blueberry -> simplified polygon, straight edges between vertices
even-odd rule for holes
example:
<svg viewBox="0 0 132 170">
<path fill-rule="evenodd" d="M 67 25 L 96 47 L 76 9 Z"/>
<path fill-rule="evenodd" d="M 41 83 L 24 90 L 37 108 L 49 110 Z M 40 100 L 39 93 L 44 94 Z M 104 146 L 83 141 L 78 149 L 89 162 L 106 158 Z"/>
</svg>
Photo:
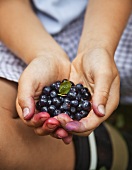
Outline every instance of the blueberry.
<svg viewBox="0 0 132 170">
<path fill-rule="evenodd" d="M 53 114 L 54 116 L 58 116 L 61 112 L 60 110 L 56 109 Z"/>
<path fill-rule="evenodd" d="M 82 109 L 82 104 L 80 102 L 77 108 L 77 110 L 79 113 Z"/>
<path fill-rule="evenodd" d="M 62 112 L 70 116 L 70 112 L 68 111 L 66 111 Z"/>
<path fill-rule="evenodd" d="M 49 86 L 45 86 L 43 89 L 42 93 L 46 95 L 49 95 L 50 94 L 51 88 Z"/>
<path fill-rule="evenodd" d="M 76 84 L 76 88 L 79 90 L 81 90 L 83 87 L 83 85 L 81 84 Z"/>
<path fill-rule="evenodd" d="M 80 113 L 82 118 L 86 117 L 88 114 L 88 112 L 84 110 L 81 110 Z"/>
<path fill-rule="evenodd" d="M 89 102 L 91 99 L 91 95 L 87 88 L 83 87 L 83 85 L 82 84 L 78 84 L 76 85 L 72 82 L 70 80 L 71 85 L 70 92 L 69 90 L 68 94 L 62 95 L 64 94 L 60 94 L 59 90 L 61 83 L 69 80 L 65 79 L 61 82 L 59 81 L 57 81 L 53 83 L 49 86 L 45 86 L 42 91 L 42 93 L 39 97 L 39 101 L 36 104 L 36 109 L 39 111 L 47 112 L 49 113 L 51 117 L 59 115 L 60 113 L 64 113 L 68 115 L 74 120 L 79 120 L 84 117 L 86 117 L 91 109 L 91 103 Z"/>
<path fill-rule="evenodd" d="M 73 100 L 70 102 L 71 106 L 76 107 L 77 107 L 79 103 L 78 100 Z"/>
<path fill-rule="evenodd" d="M 41 107 L 43 106 L 47 106 L 47 101 L 49 101 L 45 98 L 43 99 L 42 97 L 39 102 Z"/>
<path fill-rule="evenodd" d="M 77 93 L 74 91 L 69 91 L 67 95 L 67 97 L 71 100 L 76 99 Z"/>
<path fill-rule="evenodd" d="M 56 83 L 52 83 L 50 86 L 52 90 L 56 90 Z"/>
<path fill-rule="evenodd" d="M 36 109 L 40 111 L 41 107 L 40 102 L 38 100 L 36 103 Z"/>
<path fill-rule="evenodd" d="M 80 101 L 82 97 L 80 93 L 78 93 L 76 97 L 76 100 Z"/>
<path fill-rule="evenodd" d="M 74 120 L 75 119 L 75 115 L 74 114 L 70 114 L 70 118 Z"/>
<path fill-rule="evenodd" d="M 50 93 L 51 98 L 53 98 L 57 96 L 57 92 L 54 90 L 53 89 Z"/>
<path fill-rule="evenodd" d="M 89 92 L 85 92 L 87 93 L 83 94 L 83 98 L 90 101 L 91 99 L 91 94 Z"/>
<path fill-rule="evenodd" d="M 83 101 L 82 102 L 82 109 L 86 111 L 90 111 L 91 109 L 91 103 L 89 101 L 85 100 Z"/>
<path fill-rule="evenodd" d="M 74 119 L 78 121 L 82 119 L 80 118 L 82 118 L 80 113 L 76 113 L 74 117 Z"/>
<path fill-rule="evenodd" d="M 65 98 L 61 96 L 59 96 L 59 98 L 61 102 L 62 103 L 63 103 Z"/>
<path fill-rule="evenodd" d="M 40 95 L 39 99 L 47 99 L 47 95 L 41 94 L 43 95 Z"/>
<path fill-rule="evenodd" d="M 71 113 L 76 113 L 76 108 L 75 107 L 71 107 L 70 110 Z"/>
<path fill-rule="evenodd" d="M 62 105 L 62 109 L 66 110 L 70 110 L 70 104 L 66 102 L 65 101 Z"/>
<path fill-rule="evenodd" d="M 78 88 L 77 90 L 76 86 L 72 86 L 74 87 L 71 87 L 70 91 L 78 92 Z"/>
<path fill-rule="evenodd" d="M 55 88 L 58 93 L 59 91 L 59 90 L 61 82 L 59 81 L 57 81 L 56 84 L 56 88 Z"/>
<path fill-rule="evenodd" d="M 52 90 L 56 90 L 58 93 L 60 86 L 61 82 L 60 81 L 56 81 L 56 82 L 51 84 L 50 86 Z"/>
<path fill-rule="evenodd" d="M 84 87 L 83 88 L 82 87 L 80 91 L 82 95 L 83 94 L 84 94 L 88 92 L 88 89 Z"/>
<path fill-rule="evenodd" d="M 73 87 L 75 85 L 71 80 L 70 82 Z"/>
<path fill-rule="evenodd" d="M 47 100 L 47 104 L 49 107 L 52 103 L 52 100 L 50 99 Z"/>
<path fill-rule="evenodd" d="M 71 102 L 69 98 L 64 98 L 64 102 L 69 103 Z"/>
<path fill-rule="evenodd" d="M 51 116 L 54 116 L 54 112 L 56 109 L 57 108 L 53 105 L 50 105 L 48 109 L 48 114 L 49 112 Z"/>
<path fill-rule="evenodd" d="M 48 112 L 48 108 L 45 106 L 41 107 L 41 110 L 39 111 L 44 112 Z"/>
<path fill-rule="evenodd" d="M 61 105 L 59 109 L 60 109 L 61 113 L 63 113 L 65 111 L 63 107 L 63 105 Z"/>
<path fill-rule="evenodd" d="M 58 107 L 61 105 L 61 101 L 60 100 L 58 97 L 56 97 L 52 99 L 53 106 L 54 104 L 57 108 Z"/>
</svg>

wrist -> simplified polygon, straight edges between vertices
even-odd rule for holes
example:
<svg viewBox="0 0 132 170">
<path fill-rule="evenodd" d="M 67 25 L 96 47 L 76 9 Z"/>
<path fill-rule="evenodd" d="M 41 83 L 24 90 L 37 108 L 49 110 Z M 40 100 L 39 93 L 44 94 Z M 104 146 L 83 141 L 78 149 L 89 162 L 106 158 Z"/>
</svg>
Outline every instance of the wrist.
<svg viewBox="0 0 132 170">
<path fill-rule="evenodd" d="M 94 39 L 96 40 L 91 39 L 93 40 L 89 40 L 90 43 L 83 42 L 83 44 L 80 44 L 78 50 L 78 54 L 83 54 L 83 55 L 91 53 L 93 51 L 103 52 L 103 51 L 109 54 L 109 56 L 114 57 L 114 52 L 115 54 L 116 47 L 111 45 L 107 40 L 102 41 L 98 40 Z"/>
<path fill-rule="evenodd" d="M 24 60 L 26 63 L 27 64 L 28 64 L 33 60 L 36 58 L 40 57 L 44 57 L 48 58 L 46 57 L 50 58 L 54 57 L 55 58 L 63 58 L 68 59 L 68 58 L 65 52 L 60 48 L 44 48 L 46 47 L 36 50 L 32 50 L 31 53 L 25 55 Z"/>
</svg>

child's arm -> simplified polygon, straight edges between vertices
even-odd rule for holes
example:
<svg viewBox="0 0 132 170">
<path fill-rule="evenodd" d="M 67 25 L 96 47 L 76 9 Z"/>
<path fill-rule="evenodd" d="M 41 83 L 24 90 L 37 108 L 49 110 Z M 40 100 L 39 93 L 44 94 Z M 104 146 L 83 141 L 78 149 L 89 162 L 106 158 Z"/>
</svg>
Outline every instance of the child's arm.
<svg viewBox="0 0 132 170">
<path fill-rule="evenodd" d="M 67 56 L 64 52 L 55 41 L 46 31 L 37 17 L 34 12 L 32 8 L 29 0 L 0 0 L 0 40 L 2 40 L 14 53 L 28 64 L 33 59 L 39 55 L 47 54 L 48 56 L 53 54 L 58 56 L 58 54 L 61 56 Z"/>
<path fill-rule="evenodd" d="M 37 99 L 42 91 L 43 87 L 52 83 L 58 80 L 67 79 L 69 78 L 70 70 L 70 63 L 68 58 L 66 54 L 56 42 L 46 31 L 32 9 L 31 5 L 29 0 L 0 0 L 0 38 L 5 44 L 11 50 L 28 65 L 22 74 L 19 80 L 18 87 L 17 105 L 17 109 L 18 113 L 21 118 L 28 126 L 39 127 L 39 132 L 36 134 L 44 135 L 50 133 L 56 129 L 54 128 L 48 128 L 45 123 L 43 126 L 44 120 L 48 120 L 48 116 L 46 113 L 45 115 L 39 114 L 34 118 L 35 108 L 35 99 Z M 55 124 L 57 128 L 57 126 L 59 123 L 55 118 L 51 125 Z"/>
<path fill-rule="evenodd" d="M 77 57 L 75 59 L 72 64 L 71 78 L 75 83 L 79 81 L 83 82 L 87 86 L 88 86 L 91 92 L 93 93 L 92 100 L 93 111 L 91 111 L 87 118 L 82 119 L 80 122 L 68 122 L 71 121 L 61 115 L 57 116 L 59 120 L 66 129 L 70 131 L 79 135 L 86 135 L 90 134 L 92 130 L 96 128 L 102 122 L 107 119 L 116 108 L 118 104 L 119 100 L 119 91 L 120 89 L 119 76 L 114 60 L 114 54 L 119 41 L 121 35 L 126 25 L 128 19 L 130 15 L 132 6 L 132 0 L 90 0 L 88 6 L 85 17 L 84 26 L 80 43 Z"/>
<path fill-rule="evenodd" d="M 118 77 L 117 71 L 116 71 L 114 63 L 114 54 L 119 41 L 123 31 L 125 27 L 131 12 L 132 8 L 132 0 L 97 0 L 90 0 L 86 14 L 85 19 L 84 27 L 79 47 L 78 55 L 82 53 L 86 61 L 84 62 L 85 64 L 87 60 L 90 60 L 86 58 L 90 58 L 90 53 L 93 57 L 90 62 L 89 65 L 93 65 L 91 67 L 90 73 L 91 72 L 95 83 L 93 99 L 94 112 L 100 113 L 97 107 L 100 104 L 105 106 L 109 97 L 109 93 L 113 82 L 116 76 Z M 85 72 L 89 72 L 87 70 L 86 63 L 84 67 Z M 101 57 L 101 52 L 102 50 L 104 54 L 103 53 Z M 94 54 L 96 59 L 94 62 Z M 95 50 L 99 50 L 100 49 L 99 53 Z M 105 59 L 107 60 L 105 64 Z M 103 60 L 103 56 L 105 57 Z M 98 65 L 100 62 L 100 66 Z M 101 62 L 98 61 L 101 60 Z M 96 65 L 96 70 L 95 68 Z"/>
</svg>

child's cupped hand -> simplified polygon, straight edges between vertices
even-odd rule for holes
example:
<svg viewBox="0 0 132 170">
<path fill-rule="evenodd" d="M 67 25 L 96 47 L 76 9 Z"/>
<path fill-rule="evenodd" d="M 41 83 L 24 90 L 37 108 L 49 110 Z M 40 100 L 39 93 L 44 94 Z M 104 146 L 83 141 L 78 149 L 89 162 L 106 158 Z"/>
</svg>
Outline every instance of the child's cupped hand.
<svg viewBox="0 0 132 170">
<path fill-rule="evenodd" d="M 81 83 L 89 89 L 92 95 L 92 109 L 86 118 L 84 118 L 79 121 L 73 121 L 64 114 L 61 114 L 57 117 L 61 125 L 65 130 L 71 134 L 73 134 L 81 136 L 87 136 L 104 121 L 110 116 L 117 107 L 119 102 L 119 92 L 120 86 L 119 75 L 114 61 L 114 57 L 109 54 L 106 50 L 102 49 L 96 49 L 88 52 L 84 54 L 79 54 L 72 63 L 71 69 L 70 80 L 74 82 L 75 84 L 80 82 Z"/>
<path fill-rule="evenodd" d="M 50 114 L 42 112 L 38 113 L 37 112 L 35 108 L 35 104 L 39 97 L 42 91 L 43 87 L 49 85 L 54 82 L 58 80 L 62 80 L 63 78 L 67 78 L 68 80 L 70 73 L 70 62 L 67 56 L 59 56 L 53 55 L 55 56 L 48 56 L 42 55 L 38 57 L 37 57 L 30 62 L 30 63 L 21 75 L 18 86 L 18 92 L 16 104 L 17 110 L 20 117 L 26 125 L 30 126 L 30 127 L 34 128 L 35 133 L 39 135 L 47 135 L 51 134 L 59 127 L 60 127 L 60 124 L 58 120 L 54 118 L 50 118 Z M 60 133 L 61 135 L 62 139 L 63 137 L 70 136 L 66 131 L 60 128 L 59 130 L 59 134 L 56 137 L 60 139 Z"/>
</svg>

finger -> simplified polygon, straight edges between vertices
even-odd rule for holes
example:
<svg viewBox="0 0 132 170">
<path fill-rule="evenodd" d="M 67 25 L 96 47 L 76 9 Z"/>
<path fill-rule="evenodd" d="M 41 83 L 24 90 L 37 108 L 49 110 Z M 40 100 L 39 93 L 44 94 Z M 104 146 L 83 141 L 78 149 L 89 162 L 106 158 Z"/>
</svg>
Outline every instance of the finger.
<svg viewBox="0 0 132 170">
<path fill-rule="evenodd" d="M 54 137 L 58 139 L 60 139 L 68 137 L 68 135 L 69 135 L 67 131 L 61 127 L 60 127 L 56 129 L 52 135 Z"/>
<path fill-rule="evenodd" d="M 26 78 L 21 78 L 19 82 L 18 91 L 17 101 L 22 111 L 23 112 L 19 115 L 20 117 L 26 119 L 24 120 L 28 120 L 32 118 L 35 112 L 35 103 L 34 98 L 35 90 L 33 85 L 33 81 L 32 81 L 30 77 L 30 79 Z"/>
<path fill-rule="evenodd" d="M 61 128 L 57 128 L 57 130 L 52 134 L 50 135 L 53 137 L 58 139 L 62 139 L 65 144 L 69 144 L 72 140 L 72 134 L 69 134 L 67 131 L 60 127 Z"/>
<path fill-rule="evenodd" d="M 45 121 L 50 118 L 50 115 L 46 112 L 41 112 L 36 114 L 35 114 L 31 120 L 29 121 L 30 125 L 28 126 L 37 127 L 35 128 L 42 126 Z M 28 125 L 28 122 L 27 123 Z"/>
<path fill-rule="evenodd" d="M 96 115 L 92 110 L 87 117 L 82 119 L 79 121 L 68 121 L 68 119 L 64 116 L 61 114 L 62 115 L 58 115 L 58 119 L 63 127 L 68 133 L 77 135 L 82 136 L 86 136 L 90 134 L 95 128 L 99 126 L 102 121 L 104 121 L 104 119 L 106 118 L 102 117 L 101 118 Z"/>
<path fill-rule="evenodd" d="M 44 135 L 42 136 L 47 135 L 48 135 L 55 131 L 60 125 L 60 123 L 58 122 L 59 121 L 54 118 L 50 118 L 48 119 L 44 122 L 44 123 L 42 127 L 36 128 L 34 130 L 36 134 L 41 136 Z"/>
<path fill-rule="evenodd" d="M 67 137 L 63 138 L 62 139 L 65 144 L 70 144 L 72 141 L 73 135 L 69 134 Z"/>
<path fill-rule="evenodd" d="M 109 94 L 111 86 L 113 80 L 112 76 L 106 73 L 102 73 L 100 74 L 96 74 L 95 80 L 93 81 L 95 81 L 94 92 L 92 100 L 93 104 L 92 102 L 93 109 L 96 115 L 97 114 L 99 116 L 104 116 L 106 112 L 105 108 L 107 101 L 109 97 Z"/>
</svg>

